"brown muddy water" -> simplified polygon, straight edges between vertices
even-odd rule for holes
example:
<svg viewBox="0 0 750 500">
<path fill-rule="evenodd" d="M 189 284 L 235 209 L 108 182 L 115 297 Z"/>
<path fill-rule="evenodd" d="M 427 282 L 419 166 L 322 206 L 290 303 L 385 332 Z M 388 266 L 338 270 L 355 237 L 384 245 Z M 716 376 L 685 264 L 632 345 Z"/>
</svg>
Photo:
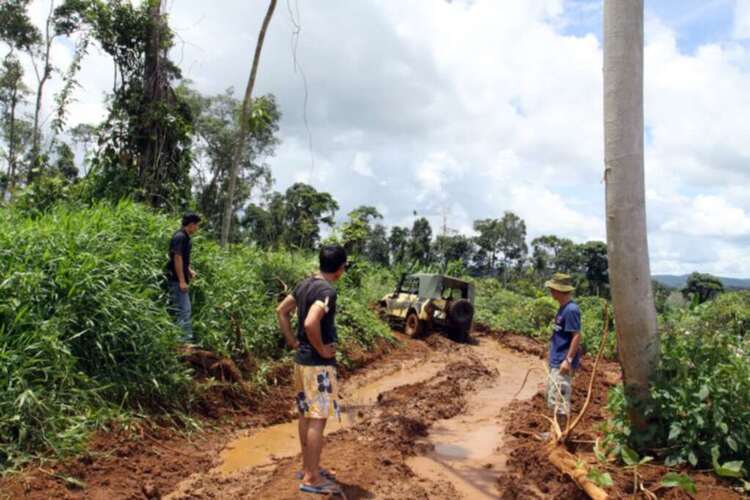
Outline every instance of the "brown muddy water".
<svg viewBox="0 0 750 500">
<path fill-rule="evenodd" d="M 414 362 L 406 362 L 383 373 L 376 373 L 348 383 L 341 388 L 342 412 L 340 422 L 330 418 L 326 428 L 327 435 L 354 425 L 373 408 L 380 394 L 402 386 L 426 381 L 432 378 L 456 358 L 443 355 L 441 359 L 431 359 Z M 241 437 L 229 443 L 221 456 L 221 464 L 216 470 L 224 474 L 230 474 L 243 469 L 274 464 L 278 459 L 295 456 L 299 452 L 298 425 L 295 421 L 288 423 L 271 426 Z"/>
<path fill-rule="evenodd" d="M 493 341 L 484 341 L 477 348 L 477 353 L 487 367 L 496 369 L 498 374 L 487 386 L 469 395 L 466 410 L 452 419 L 437 421 L 431 427 L 426 442 L 432 445 L 433 451 L 425 455 L 412 458 L 406 462 L 416 474 L 427 479 L 450 481 L 464 499 L 484 499 L 497 498 L 497 473 L 505 469 L 507 457 L 503 450 L 505 423 L 504 409 L 515 399 L 529 399 L 535 394 L 546 376 L 541 360 L 505 349 Z"/>
<path fill-rule="evenodd" d="M 534 396 L 545 376 L 542 362 L 537 358 L 505 349 L 492 339 L 482 337 L 476 346 L 456 346 L 455 351 L 433 351 L 426 357 L 391 364 L 356 375 L 343 383 L 341 388 L 342 422 L 329 420 L 326 435 L 350 428 L 375 412 L 379 395 L 404 386 L 430 381 L 435 378 L 452 363 L 473 358 L 497 373 L 477 389 L 465 395 L 467 405 L 457 417 L 433 422 L 419 449 L 430 449 L 426 454 L 410 458 L 406 463 L 418 477 L 432 483 L 449 481 L 462 499 L 498 498 L 497 478 L 506 465 L 507 458 L 503 451 L 505 424 L 504 411 L 514 398 L 527 399 Z M 282 459 L 293 457 L 299 453 L 297 421 L 249 431 L 230 442 L 221 454 L 218 466 L 205 476 L 219 482 L 223 480 L 232 481 L 245 471 L 274 471 Z M 187 498 L 191 487 L 189 479 L 165 498 Z"/>
</svg>

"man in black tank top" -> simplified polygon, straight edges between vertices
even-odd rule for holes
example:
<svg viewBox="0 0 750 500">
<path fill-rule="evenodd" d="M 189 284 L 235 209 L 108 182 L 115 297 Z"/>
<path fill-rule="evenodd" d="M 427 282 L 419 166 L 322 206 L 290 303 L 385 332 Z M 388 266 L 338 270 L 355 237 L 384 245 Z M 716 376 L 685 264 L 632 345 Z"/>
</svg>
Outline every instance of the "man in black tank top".
<svg viewBox="0 0 750 500">
<path fill-rule="evenodd" d="M 336 369 L 336 346 L 337 338 L 335 322 L 337 294 L 333 284 L 340 279 L 347 267 L 347 253 L 341 246 L 324 246 L 319 253 L 320 272 L 307 278 L 297 285 L 291 295 L 287 296 L 277 308 L 279 324 L 289 346 L 296 349 L 294 380 L 297 406 L 300 414 L 299 430 L 303 459 L 303 471 L 297 475 L 302 480 L 300 491 L 321 494 L 336 493 L 340 490 L 331 473 L 320 467 L 320 458 L 323 446 L 323 436 L 327 418 L 335 416 L 339 419 L 338 388 Z M 296 334 L 292 333 L 291 317 L 296 309 L 299 325 Z"/>
</svg>

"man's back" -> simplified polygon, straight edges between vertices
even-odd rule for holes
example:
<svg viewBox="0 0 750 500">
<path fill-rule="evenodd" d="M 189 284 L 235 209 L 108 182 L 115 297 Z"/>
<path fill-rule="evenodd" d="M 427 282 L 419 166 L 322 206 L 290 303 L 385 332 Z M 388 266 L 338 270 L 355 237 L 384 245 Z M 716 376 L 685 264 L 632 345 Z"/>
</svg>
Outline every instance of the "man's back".
<svg viewBox="0 0 750 500">
<path fill-rule="evenodd" d="M 296 287 L 292 294 L 297 304 L 298 321 L 297 338 L 300 343 L 296 358 L 297 363 L 305 365 L 336 365 L 335 359 L 324 359 L 310 343 L 305 330 L 304 324 L 311 307 L 316 304 L 323 308 L 325 313 L 320 323 L 322 344 L 331 344 L 337 341 L 335 321 L 337 292 L 333 285 L 320 276 L 316 275 L 305 279 Z"/>
</svg>

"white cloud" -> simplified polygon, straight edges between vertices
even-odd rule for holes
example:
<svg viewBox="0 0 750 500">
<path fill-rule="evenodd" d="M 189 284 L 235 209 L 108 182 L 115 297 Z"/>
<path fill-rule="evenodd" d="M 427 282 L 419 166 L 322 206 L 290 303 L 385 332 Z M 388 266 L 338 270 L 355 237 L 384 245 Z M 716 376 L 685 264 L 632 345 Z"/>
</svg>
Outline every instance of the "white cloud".
<svg viewBox="0 0 750 500">
<path fill-rule="evenodd" d="M 352 166 L 352 170 L 356 173 L 362 176 L 374 178 L 375 175 L 370 165 L 371 158 L 371 154 L 360 152 L 356 152 Z"/>
<path fill-rule="evenodd" d="M 745 39 L 750 38 L 750 0 L 735 0 L 734 22 L 733 31 L 734 37 L 738 39 Z"/>
<path fill-rule="evenodd" d="M 530 236 L 551 232 L 581 241 L 604 238 L 602 167 L 603 154 L 601 48 L 595 33 L 575 36 L 563 32 L 581 15 L 598 20 L 599 2 L 572 0 L 503 0 L 382 2 L 363 0 L 356 2 L 299 2 L 301 31 L 296 56 L 308 82 L 294 69 L 291 39 L 293 28 L 287 8 L 278 8 L 267 34 L 255 94 L 274 92 L 282 110 L 281 144 L 270 162 L 280 191 L 299 180 L 334 194 L 343 214 L 361 204 L 378 205 L 388 224 L 412 224 L 414 210 L 428 215 L 437 233 L 445 206 L 450 210 L 449 226 L 469 232 L 473 219 L 502 216 L 505 210 L 514 210 L 526 220 Z M 679 46 L 693 22 L 682 21 L 670 29 L 653 15 L 646 22 L 645 99 L 647 129 L 646 174 L 653 272 L 708 270 L 750 276 L 745 251 L 750 200 L 750 122 L 744 118 L 750 106 L 750 48 L 732 39 L 750 37 L 750 0 L 735 3 L 733 33 L 687 52 Z M 179 34 L 173 56 L 200 92 L 213 93 L 244 88 L 262 13 L 252 1 L 224 0 L 221 9 L 201 0 L 181 0 L 169 3 L 170 21 Z M 102 94 L 112 88 L 111 61 L 95 49 L 84 63 L 69 123 L 97 121 L 103 114 Z M 55 57 L 61 67 L 71 58 L 70 43 L 55 45 Z M 50 83 L 44 113 L 50 112 L 58 77 Z M 48 3 L 36 0 L 35 16 L 42 20 Z"/>
<path fill-rule="evenodd" d="M 605 240 L 606 236 L 601 218 L 584 214 L 576 210 L 569 201 L 564 199 L 561 195 L 541 186 L 533 185 L 518 185 L 510 188 L 510 208 L 523 218 L 526 222 L 529 235 L 534 236 L 545 234 L 551 234 L 564 235 L 577 241 L 582 242 L 592 240 Z"/>
<path fill-rule="evenodd" d="M 689 205 L 682 207 L 679 214 L 662 224 L 661 230 L 693 236 L 709 238 L 744 238 L 750 241 L 750 215 L 740 208 L 731 206 L 723 199 L 716 196 L 699 195 L 689 201 Z"/>
</svg>

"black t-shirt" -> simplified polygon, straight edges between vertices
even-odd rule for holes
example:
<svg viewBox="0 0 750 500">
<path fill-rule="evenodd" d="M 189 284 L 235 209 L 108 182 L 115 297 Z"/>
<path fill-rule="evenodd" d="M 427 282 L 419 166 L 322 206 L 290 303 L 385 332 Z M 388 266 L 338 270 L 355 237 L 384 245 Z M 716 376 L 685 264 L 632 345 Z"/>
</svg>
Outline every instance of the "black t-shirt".
<svg viewBox="0 0 750 500">
<path fill-rule="evenodd" d="M 189 268 L 190 264 L 190 257 L 192 245 L 190 236 L 186 233 L 184 229 L 179 229 L 173 236 L 170 242 L 169 251 L 169 261 L 167 265 L 167 275 L 170 282 L 178 282 L 179 280 L 175 270 L 174 256 L 178 254 L 182 256 L 183 264 L 183 275 L 187 284 L 190 280 Z"/>
<path fill-rule="evenodd" d="M 314 366 L 325 365 L 336 365 L 335 358 L 327 359 L 322 357 L 310 343 L 304 328 L 304 323 L 310 309 L 316 303 L 323 307 L 326 312 L 321 321 L 321 336 L 323 345 L 337 342 L 335 322 L 337 292 L 330 282 L 319 276 L 313 276 L 302 281 L 293 291 L 292 295 L 297 304 L 298 322 L 297 337 L 299 344 L 295 360 L 298 364 Z"/>
</svg>

